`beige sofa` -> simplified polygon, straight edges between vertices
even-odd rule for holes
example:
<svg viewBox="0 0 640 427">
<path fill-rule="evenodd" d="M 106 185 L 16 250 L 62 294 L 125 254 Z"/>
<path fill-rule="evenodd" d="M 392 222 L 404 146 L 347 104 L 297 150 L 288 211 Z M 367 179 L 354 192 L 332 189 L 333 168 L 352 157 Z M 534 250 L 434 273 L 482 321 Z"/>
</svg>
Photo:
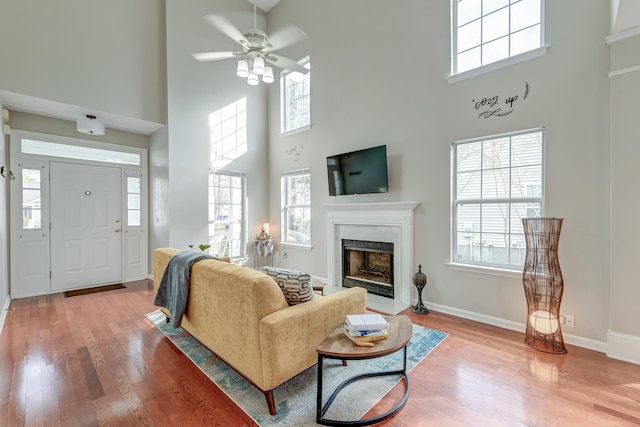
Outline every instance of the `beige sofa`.
<svg viewBox="0 0 640 427">
<path fill-rule="evenodd" d="M 301 304 L 289 306 L 281 290 L 274 280 L 262 273 L 252 269 L 212 259 L 196 262 L 192 267 L 188 303 L 181 326 L 265 394 L 270 413 L 276 415 L 276 407 L 273 396 L 273 389 L 317 363 L 317 347 L 329 333 L 344 322 L 346 314 L 364 313 L 366 305 L 366 289 L 356 287 L 326 296 L 316 295 L 315 299 Z M 154 284 L 156 292 L 171 257 L 180 251 L 172 248 L 162 248 L 154 250 Z"/>
</svg>

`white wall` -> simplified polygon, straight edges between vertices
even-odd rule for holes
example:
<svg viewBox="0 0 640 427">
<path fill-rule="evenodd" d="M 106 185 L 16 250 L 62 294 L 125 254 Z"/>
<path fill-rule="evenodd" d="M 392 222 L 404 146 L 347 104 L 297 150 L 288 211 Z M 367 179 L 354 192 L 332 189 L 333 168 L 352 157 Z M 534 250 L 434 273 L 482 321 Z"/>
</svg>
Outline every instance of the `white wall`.
<svg viewBox="0 0 640 427">
<path fill-rule="evenodd" d="M 304 167 L 312 168 L 312 253 L 287 247 L 288 259 L 282 264 L 299 268 L 321 277 L 327 277 L 326 204 L 417 200 L 421 203 L 416 212 L 416 253 L 413 265 L 421 264 L 430 281 L 423 295 L 431 303 L 484 316 L 522 324 L 526 321 L 526 305 L 521 279 L 454 271 L 445 266 L 450 257 L 450 145 L 452 141 L 542 126 L 546 127 L 546 215 L 565 217 L 558 255 L 566 283 L 561 312 L 575 315 L 576 328 L 564 332 L 599 342 L 605 341 L 609 323 L 609 90 L 608 81 L 609 53 L 604 41 L 609 29 L 609 3 L 596 0 L 546 1 L 547 41 L 551 46 L 545 56 L 452 84 L 446 80 L 450 72 L 450 5 L 448 1 L 431 2 L 368 0 L 341 1 L 283 0 L 268 14 L 270 31 L 288 22 L 297 25 L 310 35 L 307 41 L 289 50 L 295 58 L 311 55 L 312 130 L 285 137 L 279 135 L 278 88 L 269 88 L 269 158 L 270 222 L 279 223 L 279 178 L 282 171 Z M 328 197 L 325 156 L 386 143 L 389 157 L 390 189 L 389 194 Z M 472 101 L 497 95 L 502 100 L 513 95 L 520 96 L 513 113 L 501 118 L 480 119 Z M 286 151 L 297 147 L 302 156 L 297 160 Z M 530 88 L 527 99 L 523 99 L 527 82 Z"/>
<path fill-rule="evenodd" d="M 216 1 L 190 0 L 166 3 L 168 120 L 167 145 L 153 143 L 151 157 L 156 159 L 155 149 L 168 150 L 168 165 L 158 165 L 151 185 L 156 191 L 151 201 L 153 221 L 156 225 L 167 224 L 168 232 L 158 233 L 158 240 L 152 243 L 162 246 L 168 245 L 185 249 L 191 244 L 197 245 L 208 241 L 208 179 L 210 154 L 209 145 L 209 114 L 243 98 L 247 99 L 248 152 L 230 164 L 226 168 L 247 173 L 248 233 L 251 239 L 267 216 L 266 173 L 267 164 L 266 111 L 266 89 L 263 84 L 254 88 L 235 75 L 236 61 L 232 60 L 200 64 L 191 57 L 193 52 L 238 50 L 239 46 L 221 34 L 204 20 L 203 16 L 213 13 L 222 13 L 243 31 L 253 27 L 252 3 L 234 0 Z M 264 16 L 259 16 L 258 26 L 264 26 Z"/>
<path fill-rule="evenodd" d="M 164 123 L 164 80 L 162 27 L 163 23 L 163 0 L 114 0 L 106 2 L 98 0 L 52 2 L 47 0 L 31 0 L 27 2 L 0 0 L 0 39 L 7 41 L 1 46 L 0 89 L 12 92 L 158 123 Z"/>
<path fill-rule="evenodd" d="M 9 179 L 0 177 L 0 331 L 1 333 L 6 315 L 5 307 L 6 309 L 9 302 L 9 286 L 8 263 L 9 252 L 8 251 L 8 238 L 9 234 L 8 225 L 8 183 Z M 7 138 L 0 127 L 0 165 L 8 169 L 7 143 Z M 0 113 L 2 110 L 2 100 L 0 100 Z M 5 123 L 0 119 L 0 126 Z"/>
<path fill-rule="evenodd" d="M 640 90 L 640 34 L 633 37 L 614 42 L 611 46 L 611 67 L 612 119 L 611 146 L 612 160 L 611 164 L 612 188 L 611 202 L 612 216 L 611 287 L 611 330 L 609 334 L 610 345 L 608 353 L 614 357 L 640 363 L 640 311 L 637 307 L 640 296 L 640 288 L 638 284 L 638 273 L 635 264 L 640 256 L 637 243 L 640 239 L 640 222 L 638 215 L 640 208 L 640 199 L 637 195 L 640 172 L 637 163 L 640 158 L 640 148 L 637 137 L 640 133 L 638 97 Z"/>
</svg>

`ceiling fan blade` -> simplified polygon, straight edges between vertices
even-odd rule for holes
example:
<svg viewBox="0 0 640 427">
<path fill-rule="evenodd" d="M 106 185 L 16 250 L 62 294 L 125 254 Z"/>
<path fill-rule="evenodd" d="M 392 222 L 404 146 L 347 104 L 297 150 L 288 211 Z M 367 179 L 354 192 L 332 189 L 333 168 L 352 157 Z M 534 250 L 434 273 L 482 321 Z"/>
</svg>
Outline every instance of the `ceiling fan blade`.
<svg viewBox="0 0 640 427">
<path fill-rule="evenodd" d="M 236 56 L 242 55 L 242 52 L 204 52 L 200 53 L 196 53 L 192 54 L 195 59 L 201 62 L 207 62 L 212 61 L 223 60 L 232 58 Z"/>
<path fill-rule="evenodd" d="M 265 58 L 266 61 L 280 68 L 307 74 L 309 71 L 308 69 L 302 66 L 295 61 L 291 59 L 275 54 L 269 53 Z"/>
<path fill-rule="evenodd" d="M 244 47 L 249 47 L 250 45 L 249 41 L 245 37 L 240 30 L 230 22 L 227 18 L 221 15 L 211 14 L 205 16 L 204 19 L 221 32 L 236 42 Z"/>
<path fill-rule="evenodd" d="M 273 33 L 269 37 L 269 42 L 271 45 L 270 51 L 279 50 L 297 43 L 305 39 L 307 36 L 305 32 L 299 28 L 293 25 L 286 25 Z"/>
</svg>

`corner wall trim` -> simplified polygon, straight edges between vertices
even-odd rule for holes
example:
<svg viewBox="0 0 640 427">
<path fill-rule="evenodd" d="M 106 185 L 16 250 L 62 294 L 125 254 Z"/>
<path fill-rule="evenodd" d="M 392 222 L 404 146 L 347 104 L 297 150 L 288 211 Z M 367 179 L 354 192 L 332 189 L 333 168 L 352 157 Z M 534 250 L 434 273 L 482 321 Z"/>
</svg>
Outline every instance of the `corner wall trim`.
<svg viewBox="0 0 640 427">
<path fill-rule="evenodd" d="M 609 330 L 607 335 L 608 341 L 608 349 L 606 353 L 608 357 L 635 364 L 640 364 L 640 337 Z"/>
<path fill-rule="evenodd" d="M 11 300 L 10 295 L 7 295 L 6 301 L 3 305 L 2 310 L 0 313 L 0 336 L 2 333 L 4 324 L 10 305 Z"/>
</svg>

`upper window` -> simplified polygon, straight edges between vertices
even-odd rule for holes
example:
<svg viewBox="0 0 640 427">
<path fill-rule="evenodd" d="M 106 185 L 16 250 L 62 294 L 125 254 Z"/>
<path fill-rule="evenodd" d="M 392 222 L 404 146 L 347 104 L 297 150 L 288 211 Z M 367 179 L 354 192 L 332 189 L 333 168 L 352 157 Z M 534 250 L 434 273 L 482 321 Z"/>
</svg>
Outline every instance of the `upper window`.
<svg viewBox="0 0 640 427">
<path fill-rule="evenodd" d="M 293 71 L 283 71 L 281 75 L 281 134 L 310 126 L 310 71 L 306 74 Z M 310 70 L 310 62 L 308 56 L 305 60 L 301 61 L 301 65 Z"/>
<path fill-rule="evenodd" d="M 281 177 L 282 233 L 282 242 L 310 246 L 311 242 L 311 207 L 310 184 L 310 172 L 307 168 L 303 170 L 283 173 Z"/>
<path fill-rule="evenodd" d="M 229 256 L 232 260 L 245 257 L 244 249 L 247 241 L 245 229 L 246 216 L 245 207 L 245 193 L 246 177 L 244 173 L 218 170 L 209 174 L 209 237 L 210 253 L 216 256 Z"/>
<path fill-rule="evenodd" d="M 542 129 L 454 143 L 452 149 L 453 163 L 453 211 L 452 262 L 510 269 L 520 269 L 524 264 L 526 245 L 521 218 L 527 217 L 540 217 L 543 212 L 544 191 L 543 174 L 543 153 L 544 135 Z"/>
<path fill-rule="evenodd" d="M 543 45 L 542 21 L 543 17 L 543 0 L 452 0 L 453 39 L 452 74 L 457 74 L 526 52 L 539 48 Z"/>
</svg>

